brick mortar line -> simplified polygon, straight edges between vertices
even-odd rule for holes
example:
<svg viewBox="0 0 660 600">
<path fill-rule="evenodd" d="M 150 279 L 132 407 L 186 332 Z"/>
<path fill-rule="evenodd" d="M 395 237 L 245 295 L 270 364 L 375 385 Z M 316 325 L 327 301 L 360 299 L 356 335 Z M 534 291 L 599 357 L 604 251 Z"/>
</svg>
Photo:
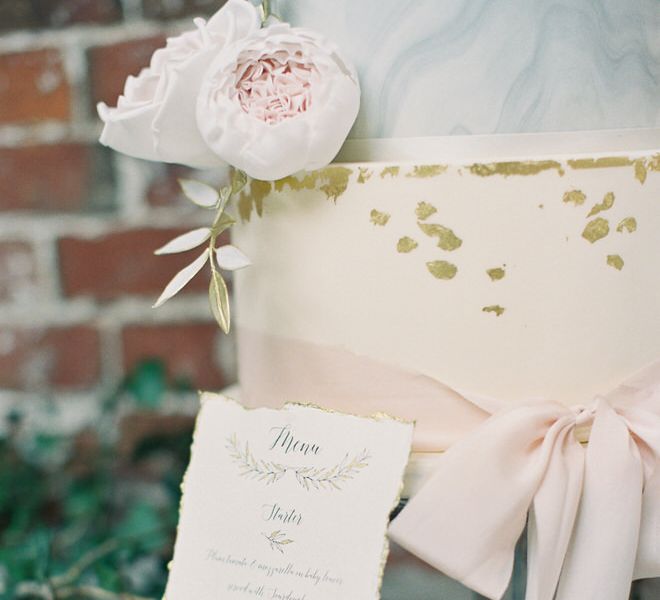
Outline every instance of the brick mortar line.
<svg viewBox="0 0 660 600">
<path fill-rule="evenodd" d="M 99 379 L 102 385 L 106 385 L 109 387 L 121 380 L 123 373 L 124 358 L 121 337 L 121 331 L 124 324 L 111 320 L 103 320 L 106 322 L 100 322 L 97 328 L 99 334 L 100 344 L 100 368 Z"/>
<path fill-rule="evenodd" d="M 54 241 L 63 237 L 74 237 L 84 239 L 92 239 L 109 234 L 137 229 L 192 229 L 210 225 L 214 214 L 203 209 L 187 208 L 149 207 L 135 215 L 131 213 L 128 217 L 114 213 L 93 215 L 63 215 L 59 213 L 51 215 L 37 214 L 0 213 L 0 239 L 23 239 L 35 242 L 46 240 Z"/>
<path fill-rule="evenodd" d="M 138 325 L 159 325 L 174 324 L 211 323 L 212 319 L 207 296 L 203 293 L 177 297 L 158 309 L 153 309 L 152 304 L 156 299 L 157 293 L 152 297 L 130 297 L 104 303 L 96 303 L 92 298 L 83 298 L 61 299 L 55 302 L 14 305 L 8 303 L 0 305 L 0 327 L 46 327 L 53 326 L 62 327 L 86 324 L 90 324 L 111 330 L 115 325 L 120 329 L 125 326 Z"/>
<path fill-rule="evenodd" d="M 65 45 L 72 43 L 76 44 L 84 51 L 91 47 L 112 45 L 118 43 L 156 35 L 172 36 L 194 27 L 191 17 L 164 22 L 160 21 L 144 20 L 128 22 L 122 22 L 110 25 L 76 25 L 60 30 L 17 31 L 0 36 L 0 54 L 6 54 L 51 48 L 60 48 Z"/>
<path fill-rule="evenodd" d="M 97 143 L 101 132 L 102 124 L 98 119 L 85 117 L 82 121 L 72 122 L 47 121 L 33 124 L 13 125 L 15 124 L 0 125 L 0 147 L 7 148 L 24 146 L 43 145 L 63 143 L 86 143 L 93 144 Z"/>
</svg>

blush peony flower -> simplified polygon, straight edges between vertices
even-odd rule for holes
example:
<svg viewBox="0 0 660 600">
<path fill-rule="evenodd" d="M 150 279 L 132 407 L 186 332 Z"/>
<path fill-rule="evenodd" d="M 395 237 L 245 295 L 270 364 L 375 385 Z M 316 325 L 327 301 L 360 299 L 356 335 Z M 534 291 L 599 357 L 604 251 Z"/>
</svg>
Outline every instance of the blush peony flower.
<svg viewBox="0 0 660 600">
<path fill-rule="evenodd" d="M 275 24 L 258 31 L 224 50 L 209 67 L 199 94 L 197 106 L 197 122 L 202 135 L 209 147 L 223 160 L 256 179 L 271 180 L 282 178 L 301 170 L 312 170 L 325 166 L 336 156 L 358 113 L 360 94 L 358 79 L 354 69 L 342 59 L 337 48 L 321 36 L 309 30 L 291 27 L 287 24 Z"/>
<path fill-rule="evenodd" d="M 100 140 L 104 144 L 126 154 L 144 159 L 179 163 L 199 168 L 220 166 L 224 163 L 204 142 L 197 127 L 195 114 L 197 97 L 205 72 L 211 63 L 223 49 L 258 31 L 261 24 L 258 10 L 247 0 L 229 0 L 207 23 L 202 19 L 195 19 L 197 29 L 169 39 L 166 46 L 154 53 L 149 67 L 144 69 L 137 77 L 129 77 L 115 109 L 101 103 L 98 107 L 99 115 L 105 124 Z"/>
</svg>

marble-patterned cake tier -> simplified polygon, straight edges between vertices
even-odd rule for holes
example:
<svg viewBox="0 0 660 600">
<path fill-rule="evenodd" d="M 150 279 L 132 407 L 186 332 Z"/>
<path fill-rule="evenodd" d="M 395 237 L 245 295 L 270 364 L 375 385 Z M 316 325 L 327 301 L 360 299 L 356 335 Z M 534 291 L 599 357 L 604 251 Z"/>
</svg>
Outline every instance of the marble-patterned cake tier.
<svg viewBox="0 0 660 600">
<path fill-rule="evenodd" d="M 560 131 L 660 126 L 660 2 L 656 0 L 273 0 L 274 11 L 291 24 L 313 28 L 333 39 L 358 67 L 363 93 L 361 111 L 352 133 L 354 138 L 404 137 L 475 133 Z"/>
</svg>

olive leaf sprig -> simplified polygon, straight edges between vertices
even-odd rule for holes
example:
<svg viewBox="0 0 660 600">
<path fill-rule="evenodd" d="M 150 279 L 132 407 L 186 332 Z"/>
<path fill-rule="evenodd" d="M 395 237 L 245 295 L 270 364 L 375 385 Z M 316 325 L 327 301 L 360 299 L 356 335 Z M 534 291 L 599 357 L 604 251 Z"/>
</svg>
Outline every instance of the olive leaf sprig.
<svg viewBox="0 0 660 600">
<path fill-rule="evenodd" d="M 312 488 L 319 489 L 331 489 L 342 490 L 342 484 L 351 479 L 361 470 L 368 466 L 368 462 L 371 457 L 366 449 L 364 451 L 356 455 L 349 461 L 347 456 L 337 465 L 331 468 L 321 468 L 305 467 L 295 469 L 295 475 L 298 483 L 308 491 Z"/>
<path fill-rule="evenodd" d="M 251 261 L 237 248 L 230 244 L 218 247 L 217 242 L 220 235 L 234 225 L 237 221 L 225 211 L 229 201 L 243 189 L 247 182 L 247 177 L 243 171 L 234 170 L 229 184 L 218 190 L 202 182 L 186 179 L 179 180 L 184 195 L 197 205 L 203 208 L 217 211 L 212 226 L 199 228 L 180 235 L 155 251 L 157 255 L 171 254 L 192 250 L 208 241 L 208 245 L 199 257 L 176 274 L 167 285 L 153 307 L 157 308 L 181 291 L 204 266 L 209 262 L 211 270 L 211 279 L 209 287 L 209 299 L 212 313 L 223 331 L 228 334 L 231 324 L 231 318 L 228 289 L 220 270 L 234 271 L 249 266 Z"/>
<path fill-rule="evenodd" d="M 286 533 L 280 530 L 272 532 L 269 536 L 262 532 L 262 534 L 266 539 L 269 543 L 272 550 L 276 550 L 283 554 L 284 554 L 284 550 L 283 546 L 293 543 L 294 541 L 286 537 Z"/>
<path fill-rule="evenodd" d="M 247 477 L 263 481 L 268 485 L 279 481 L 287 472 L 287 467 L 278 463 L 256 459 L 253 455 L 249 447 L 249 443 L 245 443 L 244 448 L 240 445 L 234 433 L 227 441 L 226 448 L 229 450 L 231 459 L 238 464 L 241 469 L 240 476 Z"/>
</svg>

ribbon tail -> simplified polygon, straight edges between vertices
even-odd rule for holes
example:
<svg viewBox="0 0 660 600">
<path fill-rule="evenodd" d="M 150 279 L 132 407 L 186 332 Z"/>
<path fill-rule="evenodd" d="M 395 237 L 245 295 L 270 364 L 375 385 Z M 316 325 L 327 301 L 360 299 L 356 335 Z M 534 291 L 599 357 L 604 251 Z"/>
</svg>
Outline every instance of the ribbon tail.
<svg viewBox="0 0 660 600">
<path fill-rule="evenodd" d="M 474 432 L 450 448 L 439 462 L 438 470 L 389 527 L 390 537 L 399 544 L 438 569 L 488 598 L 499 599 L 505 593 L 512 573 L 515 546 L 524 528 L 528 510 L 546 467 L 539 451 L 548 428 L 563 414 L 555 405 L 537 405 L 515 409 L 491 418 Z"/>
<path fill-rule="evenodd" d="M 634 579 L 660 577 L 660 420 L 660 394 L 656 393 L 655 399 L 656 412 L 628 409 L 622 412 L 628 423 L 629 428 L 637 438 L 637 444 L 645 466 L 645 477 L 644 492 L 642 498 L 642 509 L 640 535 L 634 574 Z"/>
<path fill-rule="evenodd" d="M 640 528 L 643 480 L 643 468 L 639 452 L 625 422 L 607 402 L 601 401 L 598 406 L 586 456 L 583 494 L 571 541 L 558 586 L 556 600 L 571 600 L 591 598 L 602 600 L 623 600 L 628 598 L 635 564 Z"/>
<path fill-rule="evenodd" d="M 553 426 L 546 437 L 544 444 L 548 443 L 550 454 L 545 475 L 536 494 L 529 514 L 527 535 L 528 547 L 526 600 L 553 600 L 567 550 L 569 545 L 582 491 L 585 453 L 574 435 L 574 419 L 564 419 Z"/>
</svg>

